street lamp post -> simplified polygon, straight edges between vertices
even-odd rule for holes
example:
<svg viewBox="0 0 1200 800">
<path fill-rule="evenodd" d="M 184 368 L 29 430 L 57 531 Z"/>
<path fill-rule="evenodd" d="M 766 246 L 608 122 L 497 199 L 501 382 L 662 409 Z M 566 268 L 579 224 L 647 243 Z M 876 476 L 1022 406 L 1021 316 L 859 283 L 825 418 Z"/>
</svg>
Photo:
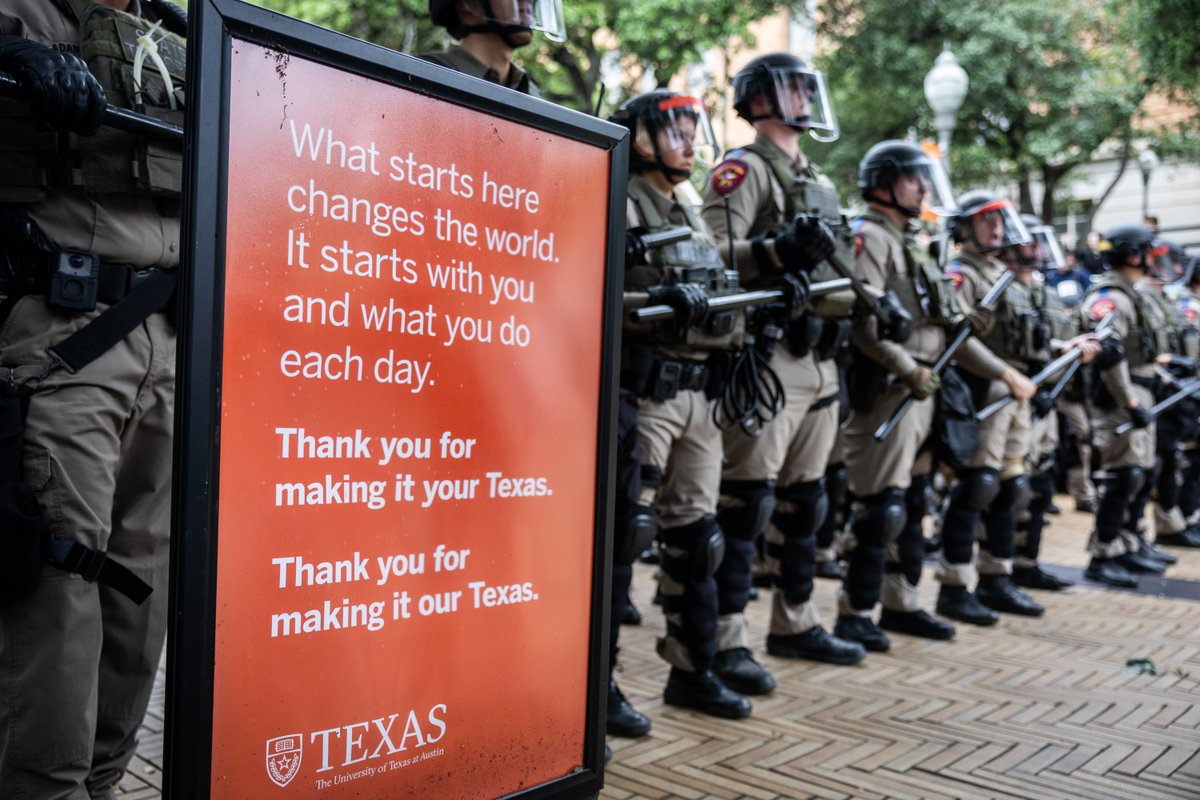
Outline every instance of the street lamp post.
<svg viewBox="0 0 1200 800">
<path fill-rule="evenodd" d="M 968 89 L 969 81 L 967 73 L 958 63 L 946 43 L 942 52 L 937 58 L 934 66 L 924 78 L 924 90 L 927 102 L 934 114 L 934 126 L 938 134 L 939 147 L 947 172 L 949 172 L 949 156 L 951 137 L 956 124 L 956 116 L 963 103 Z"/>
<path fill-rule="evenodd" d="M 1150 179 L 1153 172 L 1159 163 L 1159 158 L 1153 150 L 1145 149 L 1138 154 L 1138 164 L 1142 174 L 1143 180 L 1142 207 L 1142 216 L 1145 220 L 1149 215 L 1149 204 L 1148 200 Z"/>
</svg>

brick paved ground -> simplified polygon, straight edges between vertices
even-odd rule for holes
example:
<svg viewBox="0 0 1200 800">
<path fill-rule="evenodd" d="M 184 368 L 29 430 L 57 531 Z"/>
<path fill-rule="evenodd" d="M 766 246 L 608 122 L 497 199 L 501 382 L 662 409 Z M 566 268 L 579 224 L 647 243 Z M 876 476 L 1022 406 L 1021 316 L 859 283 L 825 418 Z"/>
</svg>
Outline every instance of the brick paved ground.
<svg viewBox="0 0 1200 800">
<path fill-rule="evenodd" d="M 1080 586 L 1061 594 L 1040 593 L 1049 610 L 1043 619 L 1005 617 L 991 630 L 961 626 L 953 642 L 930 642 L 895 636 L 892 651 L 847 669 L 758 655 L 780 681 L 775 694 L 756 700 L 754 716 L 741 722 L 721 721 L 663 706 L 660 695 L 667 671 L 652 649 L 663 624 L 660 612 L 651 604 L 652 568 L 638 566 L 634 599 L 646 618 L 643 627 L 624 629 L 620 684 L 633 703 L 653 720 L 653 732 L 643 740 L 610 740 L 616 755 L 606 774 L 605 799 L 676 798 L 707 800 L 830 798 L 1033 798 L 1040 800 L 1197 799 L 1200 788 L 1200 602 Z M 161 779 L 162 692 L 159 686 L 142 735 L 139 755 L 122 784 L 123 800 L 158 798 Z M 1070 499 L 1059 497 L 1064 514 L 1047 530 L 1044 563 L 1071 568 L 1087 563 L 1082 547 L 1091 520 L 1070 510 Z M 1169 576 L 1189 582 L 1173 588 L 1200 589 L 1200 551 L 1184 551 Z M 769 604 L 759 599 L 749 610 L 753 641 L 761 648 Z M 837 585 L 819 580 L 816 600 L 827 620 L 832 622 Z M 1159 674 L 1136 674 L 1125 665 L 1130 658 L 1150 658 Z M 923 590 L 931 606 L 936 589 L 927 572 Z"/>
</svg>

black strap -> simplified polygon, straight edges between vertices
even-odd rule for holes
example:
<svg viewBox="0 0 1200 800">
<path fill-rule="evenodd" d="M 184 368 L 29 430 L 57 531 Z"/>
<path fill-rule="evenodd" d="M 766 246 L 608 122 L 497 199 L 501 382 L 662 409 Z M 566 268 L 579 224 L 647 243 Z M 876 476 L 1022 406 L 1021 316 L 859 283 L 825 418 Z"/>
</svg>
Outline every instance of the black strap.
<svg viewBox="0 0 1200 800">
<path fill-rule="evenodd" d="M 126 567 L 108 557 L 107 553 L 89 548 L 73 540 L 56 536 L 49 536 L 47 544 L 46 556 L 49 562 L 63 570 L 81 575 L 88 582 L 100 582 L 123 594 L 140 606 L 154 590 Z"/>
<path fill-rule="evenodd" d="M 107 309 L 85 326 L 49 349 L 56 359 L 74 373 L 90 363 L 126 337 L 152 314 L 164 308 L 174 295 L 177 279 L 176 270 L 155 270 L 146 278 L 136 285 L 118 302 Z"/>
</svg>

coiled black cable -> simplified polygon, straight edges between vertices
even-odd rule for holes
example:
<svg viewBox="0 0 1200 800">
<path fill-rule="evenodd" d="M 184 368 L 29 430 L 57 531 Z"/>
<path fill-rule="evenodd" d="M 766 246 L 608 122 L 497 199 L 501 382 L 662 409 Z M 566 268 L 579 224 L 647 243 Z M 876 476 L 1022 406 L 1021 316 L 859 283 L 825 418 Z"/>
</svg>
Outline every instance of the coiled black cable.
<svg viewBox="0 0 1200 800">
<path fill-rule="evenodd" d="M 785 396 L 783 384 L 769 364 L 771 355 L 782 334 L 777 326 L 766 326 L 758 339 L 749 336 L 745 345 L 733 355 L 725 387 L 713 410 L 714 423 L 723 431 L 739 427 L 750 436 L 760 436 L 764 426 L 784 408 Z"/>
</svg>

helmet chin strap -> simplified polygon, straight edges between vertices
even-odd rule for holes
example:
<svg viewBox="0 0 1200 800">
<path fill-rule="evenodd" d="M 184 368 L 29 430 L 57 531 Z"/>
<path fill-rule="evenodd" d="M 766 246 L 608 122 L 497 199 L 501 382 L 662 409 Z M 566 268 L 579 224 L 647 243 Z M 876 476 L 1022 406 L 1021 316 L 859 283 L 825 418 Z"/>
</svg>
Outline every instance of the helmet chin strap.
<svg viewBox="0 0 1200 800">
<path fill-rule="evenodd" d="M 894 186 L 888 186 L 889 190 L 890 200 L 882 200 L 875 196 L 870 196 L 870 201 L 886 207 L 896 209 L 909 219 L 917 218 L 920 214 L 920 208 L 913 208 L 899 204 L 895 197 Z"/>
<path fill-rule="evenodd" d="M 516 49 L 526 44 L 513 41 L 512 36 L 519 33 L 532 33 L 532 27 L 512 24 L 504 24 L 489 20 L 485 24 L 471 25 L 465 25 L 461 28 L 464 34 L 481 33 L 496 33 L 509 48 Z"/>
</svg>

